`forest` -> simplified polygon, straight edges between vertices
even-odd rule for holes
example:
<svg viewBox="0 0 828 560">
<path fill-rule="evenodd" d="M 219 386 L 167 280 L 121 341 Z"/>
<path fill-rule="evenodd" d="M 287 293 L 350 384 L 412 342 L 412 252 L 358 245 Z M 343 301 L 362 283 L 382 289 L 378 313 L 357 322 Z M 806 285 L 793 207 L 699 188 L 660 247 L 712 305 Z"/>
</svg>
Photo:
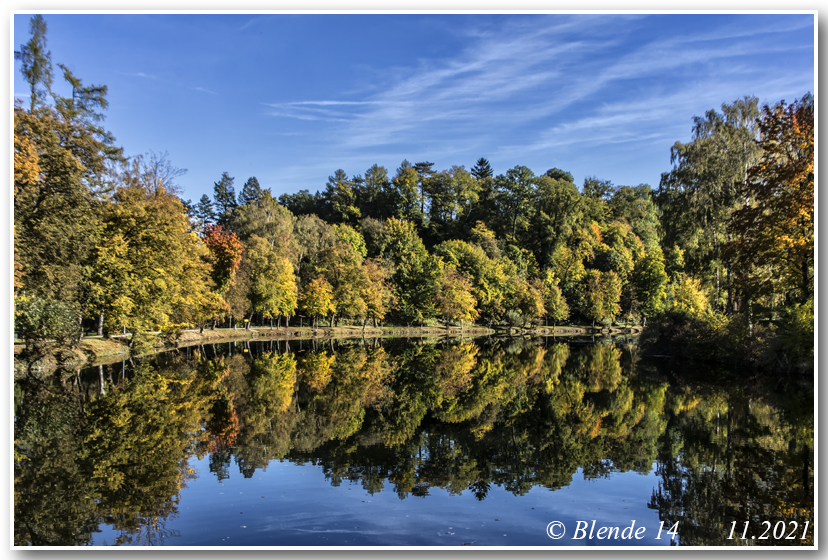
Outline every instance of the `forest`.
<svg viewBox="0 0 828 560">
<path fill-rule="evenodd" d="M 468 169 L 462 164 L 439 171 L 432 162 L 401 162 L 393 173 L 377 163 L 360 175 L 336 169 L 316 193 L 260 184 L 255 176 L 237 180 L 225 171 L 213 186 L 213 195 L 184 201 L 177 180 L 187 171 L 174 165 L 166 152 L 127 156 L 104 125 L 107 86 L 85 84 L 63 64 L 56 64 L 73 93 L 65 98 L 52 91 L 55 69 L 46 46 L 46 23 L 40 15 L 31 19 L 31 38 L 15 53 L 30 89 L 29 102 L 14 101 L 14 279 L 15 331 L 31 350 L 42 340 L 71 347 L 87 332 L 142 334 L 189 328 L 295 324 L 297 316 L 316 325 L 352 324 L 531 326 L 536 325 L 646 325 L 641 343 L 678 357 L 699 355 L 789 367 L 813 368 L 814 274 L 814 99 L 809 92 L 796 101 L 760 106 L 758 98 L 747 96 L 687 120 L 692 139 L 669 146 L 671 169 L 664 171 L 659 185 L 614 185 L 610 180 L 588 177 L 579 188 L 570 172 L 554 167 L 542 172 L 518 165 L 497 174 L 483 156 Z"/>
</svg>

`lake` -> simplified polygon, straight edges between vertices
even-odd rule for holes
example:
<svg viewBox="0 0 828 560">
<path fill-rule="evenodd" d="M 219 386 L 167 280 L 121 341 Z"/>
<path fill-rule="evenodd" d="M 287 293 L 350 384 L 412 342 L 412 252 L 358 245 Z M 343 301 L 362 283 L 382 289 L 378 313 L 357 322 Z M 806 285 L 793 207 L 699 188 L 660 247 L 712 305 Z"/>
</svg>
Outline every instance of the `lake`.
<svg viewBox="0 0 828 560">
<path fill-rule="evenodd" d="M 778 378 L 642 358 L 631 339 L 546 339 L 409 340 L 393 339 L 237 342 L 188 347 L 146 358 L 14 382 L 14 545 L 19 546 L 116 545 L 182 547 L 361 547 L 814 546 L 814 427 L 812 379 Z"/>
</svg>

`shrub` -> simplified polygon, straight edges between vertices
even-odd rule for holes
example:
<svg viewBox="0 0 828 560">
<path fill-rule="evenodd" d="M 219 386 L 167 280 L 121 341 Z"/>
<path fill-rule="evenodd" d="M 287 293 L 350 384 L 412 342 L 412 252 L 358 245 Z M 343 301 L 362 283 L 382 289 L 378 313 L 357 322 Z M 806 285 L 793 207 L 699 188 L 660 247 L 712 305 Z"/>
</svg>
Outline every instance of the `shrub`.
<svg viewBox="0 0 828 560">
<path fill-rule="evenodd" d="M 783 320 L 780 326 L 780 332 L 781 346 L 786 358 L 793 364 L 802 364 L 808 361 L 813 368 L 814 342 L 814 302 L 812 300 L 790 310 L 787 317 Z"/>
<path fill-rule="evenodd" d="M 161 337 L 166 344 L 176 344 L 179 340 L 184 329 L 188 328 L 190 326 L 184 322 L 180 324 L 170 324 L 166 325 L 160 329 Z"/>
<path fill-rule="evenodd" d="M 151 352 L 155 350 L 158 344 L 158 336 L 154 334 L 145 332 L 137 332 L 132 334 L 130 345 L 131 351 L 136 354 L 141 354 Z"/>
<path fill-rule="evenodd" d="M 30 297 L 17 302 L 14 320 L 18 335 L 26 344 L 27 353 L 40 357 L 57 350 L 68 349 L 73 349 L 79 344 L 82 333 L 79 319 L 81 315 L 77 305 L 70 303 L 35 297 Z"/>
<path fill-rule="evenodd" d="M 520 327 L 524 325 L 526 321 L 526 317 L 517 310 L 510 309 L 505 312 L 503 318 L 503 323 L 510 327 Z"/>
</svg>

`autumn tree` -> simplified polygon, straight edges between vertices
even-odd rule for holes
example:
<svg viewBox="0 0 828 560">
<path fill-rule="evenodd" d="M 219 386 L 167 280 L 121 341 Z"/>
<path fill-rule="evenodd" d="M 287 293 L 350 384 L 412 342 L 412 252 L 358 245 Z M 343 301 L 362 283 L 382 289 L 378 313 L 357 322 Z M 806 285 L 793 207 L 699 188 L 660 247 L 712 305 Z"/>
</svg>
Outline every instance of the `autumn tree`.
<svg viewBox="0 0 828 560">
<path fill-rule="evenodd" d="M 22 288 L 27 294 L 68 301 L 78 301 L 86 264 L 93 246 L 102 204 L 112 187 L 109 165 L 122 160 L 122 150 L 114 146 L 113 136 L 102 128 L 103 111 L 107 106 L 105 86 L 84 87 L 69 71 L 65 75 L 78 98 L 74 99 L 53 95 L 54 106 L 47 105 L 45 95 L 51 91 L 51 61 L 45 47 L 45 21 L 37 15 L 32 24 L 33 38 L 21 51 L 24 74 L 33 87 L 33 102 L 28 113 L 18 104 L 14 109 L 15 167 L 14 203 L 15 252 Z"/>
<path fill-rule="evenodd" d="M 673 296 L 672 307 L 676 310 L 694 316 L 699 316 L 708 312 L 709 304 L 708 299 L 699 279 L 685 275 L 681 275 L 673 285 Z"/>
<path fill-rule="evenodd" d="M 445 267 L 435 298 L 438 313 L 445 319 L 447 329 L 450 321 L 459 321 L 462 329 L 464 322 L 473 322 L 479 315 L 476 306 L 477 302 L 472 292 L 472 286 L 469 280 L 452 267 Z"/>
<path fill-rule="evenodd" d="M 605 272 L 594 270 L 589 270 L 586 275 L 586 282 L 584 302 L 582 313 L 591 320 L 594 328 L 595 321 L 614 320 L 620 311 L 619 301 L 621 296 L 621 281 L 613 271 Z"/>
<path fill-rule="evenodd" d="M 127 181 L 127 186 L 119 187 L 114 196 L 115 204 L 108 206 L 97 236 L 100 241 L 94 250 L 88 281 L 84 284 L 87 304 L 94 317 L 103 314 L 105 328 L 110 331 L 125 325 L 135 332 L 150 331 L 171 324 L 195 323 L 199 321 L 206 306 L 210 305 L 212 286 L 206 248 L 190 229 L 178 197 L 137 181 Z"/>
<path fill-rule="evenodd" d="M 299 301 L 301 308 L 313 318 L 313 328 L 317 327 L 318 318 L 334 311 L 333 298 L 333 289 L 322 275 L 308 282 L 302 289 Z"/>
<path fill-rule="evenodd" d="M 253 312 L 260 312 L 264 318 L 287 317 L 293 314 L 297 304 L 297 289 L 293 266 L 289 260 L 275 251 L 267 240 L 254 234 L 248 241 L 247 252 L 251 265 L 250 283 L 251 281 L 250 296 Z M 247 327 L 249 329 L 252 318 L 252 312 Z"/>
<path fill-rule="evenodd" d="M 442 243 L 433 249 L 435 256 L 441 258 L 447 266 L 452 266 L 469 279 L 474 288 L 474 293 L 481 319 L 490 324 L 500 321 L 514 289 L 511 274 L 505 268 L 510 261 L 490 258 L 480 246 L 457 240 L 450 240 Z"/>
<path fill-rule="evenodd" d="M 554 327 L 559 322 L 567 319 L 569 315 L 569 308 L 560 288 L 557 286 L 557 279 L 551 270 L 547 269 L 544 274 L 542 282 L 542 295 L 547 318 L 552 319 Z"/>
<path fill-rule="evenodd" d="M 396 299 L 391 279 L 393 272 L 392 267 L 382 259 L 368 259 L 363 262 L 363 268 L 368 280 L 362 288 L 361 295 L 367 307 L 367 316 L 372 318 L 375 328 L 378 321 L 382 321 L 396 303 Z M 366 323 L 363 322 L 363 330 Z"/>
<path fill-rule="evenodd" d="M 738 264 L 745 288 L 754 295 L 784 293 L 789 302 L 807 303 L 813 292 L 814 254 L 814 98 L 808 95 L 790 105 L 781 102 L 774 107 L 764 106 L 759 124 L 761 156 L 759 162 L 749 170 L 745 194 L 750 203 L 735 212 L 728 230 L 734 237 L 725 250 Z"/>
<path fill-rule="evenodd" d="M 210 252 L 212 269 L 211 274 L 217 294 L 224 294 L 233 282 L 241 260 L 243 247 L 237 236 L 231 232 L 224 231 L 220 225 L 211 226 L 207 225 L 204 230 L 203 241 Z"/>
</svg>

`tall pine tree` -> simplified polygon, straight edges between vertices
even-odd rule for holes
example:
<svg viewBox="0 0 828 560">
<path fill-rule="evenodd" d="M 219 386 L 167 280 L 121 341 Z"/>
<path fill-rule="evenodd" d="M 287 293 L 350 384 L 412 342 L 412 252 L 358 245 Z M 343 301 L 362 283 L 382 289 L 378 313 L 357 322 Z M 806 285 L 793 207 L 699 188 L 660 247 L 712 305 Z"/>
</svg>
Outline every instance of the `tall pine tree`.
<svg viewBox="0 0 828 560">
<path fill-rule="evenodd" d="M 234 184 L 234 178 L 229 176 L 228 172 L 223 172 L 220 181 L 214 184 L 214 209 L 216 216 L 216 223 L 224 227 L 228 226 L 232 218 L 232 214 L 238 204 L 235 197 Z"/>
<path fill-rule="evenodd" d="M 254 176 L 248 179 L 245 183 L 239 196 L 238 205 L 247 205 L 256 204 L 263 194 L 263 190 L 260 186 L 257 178 Z"/>
</svg>

